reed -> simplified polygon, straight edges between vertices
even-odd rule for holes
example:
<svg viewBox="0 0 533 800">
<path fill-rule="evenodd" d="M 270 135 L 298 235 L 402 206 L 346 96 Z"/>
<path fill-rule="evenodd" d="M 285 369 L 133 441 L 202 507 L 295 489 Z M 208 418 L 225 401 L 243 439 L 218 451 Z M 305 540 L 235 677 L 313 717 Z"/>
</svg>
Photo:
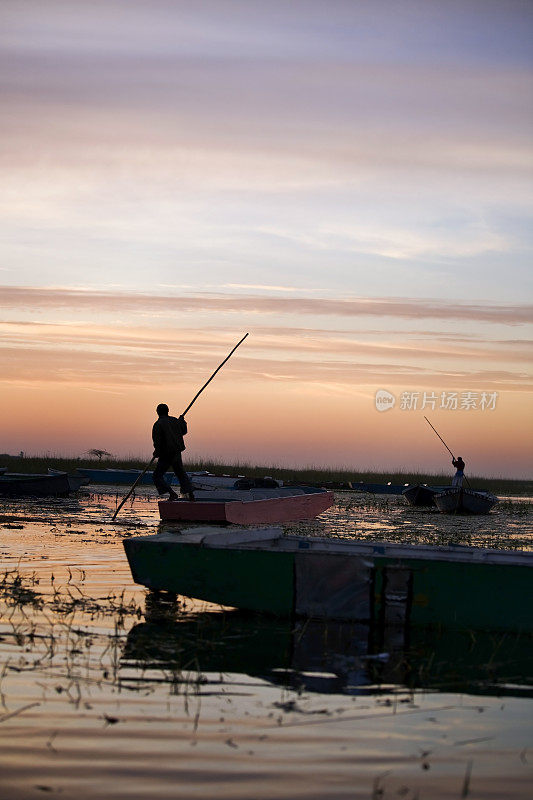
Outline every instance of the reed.
<svg viewBox="0 0 533 800">
<path fill-rule="evenodd" d="M 262 477 L 268 475 L 288 483 L 333 484 L 338 486 L 359 481 L 368 482 L 401 484 L 408 483 L 446 484 L 451 482 L 453 471 L 438 473 L 428 473 L 409 470 L 397 471 L 362 470 L 343 468 L 316 467 L 312 466 L 298 468 L 271 464 L 254 464 L 242 461 L 227 462 L 205 459 L 185 460 L 185 467 L 190 471 L 199 471 L 204 470 L 217 474 L 244 475 L 251 477 Z M 23 457 L 7 455 L 0 455 L 0 466 L 5 467 L 11 472 L 44 473 L 50 468 L 72 472 L 78 467 L 89 468 L 143 469 L 146 465 L 146 457 L 118 459 L 73 458 L 44 455 Z M 502 477 L 485 477 L 468 474 L 468 478 L 474 488 L 505 495 L 531 496 L 533 492 L 533 480 L 509 479 Z"/>
</svg>

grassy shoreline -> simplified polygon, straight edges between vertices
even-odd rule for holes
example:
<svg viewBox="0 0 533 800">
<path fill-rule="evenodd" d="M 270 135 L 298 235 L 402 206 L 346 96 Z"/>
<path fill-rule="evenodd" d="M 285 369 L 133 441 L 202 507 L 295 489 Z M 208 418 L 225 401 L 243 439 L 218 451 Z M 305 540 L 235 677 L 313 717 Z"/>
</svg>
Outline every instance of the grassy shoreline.
<svg viewBox="0 0 533 800">
<path fill-rule="evenodd" d="M 218 474 L 245 475 L 251 477 L 261 477 L 269 475 L 289 483 L 332 484 L 338 486 L 359 481 L 368 482 L 401 484 L 406 483 L 415 483 L 446 484 L 451 482 L 452 471 L 440 474 L 408 471 L 402 472 L 382 472 L 374 470 L 365 471 L 329 468 L 291 468 L 272 465 L 254 465 L 244 462 L 228 463 L 204 460 L 185 460 L 185 467 L 191 471 L 205 470 Z M 67 458 L 56 456 L 31 456 L 25 457 L 1 455 L 0 460 L 0 467 L 6 467 L 9 472 L 40 473 L 46 472 L 48 467 L 71 472 L 77 468 L 126 469 L 143 469 L 147 463 L 135 458 L 117 460 L 113 459 Z M 491 478 L 467 475 L 468 479 L 473 488 L 491 491 L 497 494 L 528 496 L 533 495 L 533 480 L 522 479 Z"/>
</svg>

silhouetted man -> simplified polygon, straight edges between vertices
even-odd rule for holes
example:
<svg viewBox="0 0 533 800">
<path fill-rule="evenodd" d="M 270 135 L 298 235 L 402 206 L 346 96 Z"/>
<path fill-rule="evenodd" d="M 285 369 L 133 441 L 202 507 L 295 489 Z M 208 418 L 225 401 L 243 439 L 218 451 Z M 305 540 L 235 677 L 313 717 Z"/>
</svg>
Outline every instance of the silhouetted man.
<svg viewBox="0 0 533 800">
<path fill-rule="evenodd" d="M 181 453 L 185 448 L 183 437 L 187 432 L 187 425 L 183 416 L 176 418 L 169 415 L 169 409 L 166 404 L 162 403 L 157 406 L 158 420 L 153 424 L 152 435 L 154 447 L 154 456 L 158 458 L 157 464 L 153 474 L 153 481 L 160 495 L 168 492 L 170 500 L 178 499 L 178 495 L 166 482 L 164 476 L 170 466 L 176 475 L 180 484 L 181 493 L 187 495 L 189 500 L 195 500 L 192 484 L 183 466 Z"/>
<path fill-rule="evenodd" d="M 457 470 L 455 475 L 452 481 L 452 486 L 455 487 L 461 488 L 463 483 L 465 463 L 460 455 L 457 459 L 452 459 L 452 464 Z"/>
</svg>

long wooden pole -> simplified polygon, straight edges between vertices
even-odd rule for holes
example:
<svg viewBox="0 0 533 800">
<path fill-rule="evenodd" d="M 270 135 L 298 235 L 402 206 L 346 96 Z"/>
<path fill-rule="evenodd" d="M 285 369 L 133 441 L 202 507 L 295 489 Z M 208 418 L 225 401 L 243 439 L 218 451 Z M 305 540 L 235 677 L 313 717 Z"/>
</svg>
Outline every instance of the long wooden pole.
<svg viewBox="0 0 533 800">
<path fill-rule="evenodd" d="M 185 410 L 181 415 L 183 418 L 196 401 L 201 394 L 232 355 L 238 347 L 239 347 L 249 334 L 247 332 L 244 337 L 235 345 L 228 355 L 212 374 L 209 379 L 196 394 Z M 114 521 L 119 512 L 138 484 L 150 467 L 157 456 L 153 456 L 150 462 L 146 466 L 137 478 L 117 508 L 111 520 Z"/>
<path fill-rule="evenodd" d="M 444 445 L 454 460 L 455 460 L 455 456 L 454 455 L 450 449 L 446 444 L 442 438 L 438 433 L 434 427 L 430 422 L 426 416 L 423 417 L 433 430 Z"/>
<path fill-rule="evenodd" d="M 114 521 L 120 510 L 127 500 L 131 495 L 138 484 L 150 467 L 155 459 L 154 455 L 149 463 L 148 463 L 132 485 L 127 493 L 117 508 L 111 520 Z"/>
<path fill-rule="evenodd" d="M 181 416 L 185 417 L 185 415 L 196 401 L 200 395 L 205 389 L 213 379 L 219 371 L 229 359 L 235 351 L 242 343 L 246 339 L 249 334 L 247 332 L 244 337 L 239 341 L 224 360 L 213 373 L 209 379 L 202 387 L 197 393 L 184 411 Z"/>
<path fill-rule="evenodd" d="M 430 422 L 426 416 L 424 416 L 424 418 L 428 423 L 433 430 L 444 445 L 452 457 L 453 461 L 455 461 L 455 456 L 431 423 Z M 471 488 L 471 486 L 469 482 L 467 477 L 465 475 L 465 480 L 469 488 Z"/>
</svg>

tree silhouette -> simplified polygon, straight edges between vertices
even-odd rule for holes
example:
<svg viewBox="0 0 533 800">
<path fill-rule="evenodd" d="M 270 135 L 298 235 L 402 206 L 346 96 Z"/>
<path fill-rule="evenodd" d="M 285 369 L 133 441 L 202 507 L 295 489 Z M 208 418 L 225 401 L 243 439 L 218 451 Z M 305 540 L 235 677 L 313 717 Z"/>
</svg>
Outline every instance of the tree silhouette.
<svg viewBox="0 0 533 800">
<path fill-rule="evenodd" d="M 94 448 L 89 450 L 85 451 L 86 454 L 97 458 L 101 460 L 103 456 L 112 457 L 113 454 L 103 449 Z"/>
</svg>

